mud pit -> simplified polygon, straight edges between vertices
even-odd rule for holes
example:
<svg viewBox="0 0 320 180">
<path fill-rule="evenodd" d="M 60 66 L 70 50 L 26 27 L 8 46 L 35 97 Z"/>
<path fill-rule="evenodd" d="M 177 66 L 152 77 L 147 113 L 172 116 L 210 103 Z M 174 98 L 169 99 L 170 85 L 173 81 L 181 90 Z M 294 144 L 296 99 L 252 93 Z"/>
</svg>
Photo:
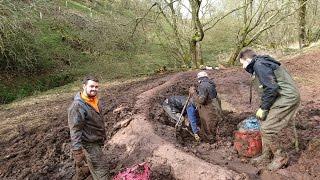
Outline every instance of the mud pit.
<svg viewBox="0 0 320 180">
<path fill-rule="evenodd" d="M 107 102 L 107 109 L 114 105 L 118 108 L 113 112 L 106 113 L 106 126 L 108 134 L 108 142 L 105 147 L 105 151 L 109 159 L 110 168 L 113 175 L 123 168 L 145 161 L 149 162 L 151 166 L 153 179 L 239 179 L 244 178 L 255 179 L 259 178 L 264 179 L 274 178 L 279 179 L 318 179 L 320 175 L 319 171 L 320 155 L 319 147 L 320 125 L 320 92 L 319 83 L 320 65 L 320 52 L 314 52 L 310 54 L 299 56 L 285 63 L 299 85 L 302 97 L 302 104 L 296 118 L 300 143 L 300 152 L 295 152 L 292 142 L 292 131 L 288 128 L 281 134 L 285 147 L 291 156 L 289 166 L 274 173 L 262 172 L 248 164 L 246 159 L 239 157 L 233 149 L 233 132 L 239 122 L 249 115 L 253 114 L 259 103 L 254 93 L 253 104 L 249 106 L 249 75 L 240 68 L 229 69 L 209 72 L 209 76 L 216 82 L 219 94 L 223 102 L 222 105 L 226 119 L 219 124 L 217 142 L 213 144 L 202 143 L 198 146 L 194 143 L 192 137 L 185 135 L 182 141 L 176 141 L 174 128 L 169 122 L 161 107 L 162 102 L 167 96 L 186 94 L 189 86 L 196 84 L 195 78 L 196 72 L 189 72 L 161 75 L 143 81 L 108 87 L 101 94 Z M 73 96 L 69 94 L 62 98 L 39 102 L 26 106 L 20 106 L 13 108 L 5 108 L 0 110 L 0 115 L 6 121 L 10 121 L 19 116 L 31 112 L 29 116 L 23 118 L 21 123 L 17 123 L 1 132 L 1 137 L 5 137 L 9 133 L 15 131 L 20 132 L 8 140 L 1 138 L 0 146 L 2 150 L 0 154 L 0 178 L 5 179 L 70 179 L 74 173 L 70 156 L 69 135 L 66 110 Z M 40 118 L 41 122 L 39 126 L 28 126 L 24 123 L 32 121 L 43 107 L 47 107 Z M 116 123 L 126 121 L 127 127 L 120 128 Z M 298 64 L 303 61 L 304 67 Z M 1 124 L 1 129 L 6 125 Z"/>
</svg>

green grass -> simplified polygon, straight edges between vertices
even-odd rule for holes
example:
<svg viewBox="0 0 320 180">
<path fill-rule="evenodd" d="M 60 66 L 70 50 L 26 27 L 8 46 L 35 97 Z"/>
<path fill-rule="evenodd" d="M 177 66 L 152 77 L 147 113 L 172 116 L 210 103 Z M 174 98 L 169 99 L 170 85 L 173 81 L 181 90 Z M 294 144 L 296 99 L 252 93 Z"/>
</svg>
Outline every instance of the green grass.
<svg viewBox="0 0 320 180">
<path fill-rule="evenodd" d="M 77 10 L 80 12 L 87 14 L 92 13 L 92 12 L 91 8 L 88 7 L 83 4 L 70 0 L 69 0 L 65 1 L 65 3 L 66 7 L 70 9 Z"/>
<path fill-rule="evenodd" d="M 14 79 L 14 82 L 6 85 L 2 84 L 0 86 L 0 104 L 5 103 L 7 103 L 17 99 L 21 99 L 27 96 L 34 95 L 34 93 L 48 90 L 52 88 L 58 87 L 72 82 L 76 79 L 75 78 L 67 73 L 61 73 L 57 74 L 51 74 L 46 76 L 38 77 L 18 77 Z"/>
<path fill-rule="evenodd" d="M 77 29 L 70 26 L 65 21 L 51 17 L 46 17 L 41 20 L 39 19 L 34 19 L 31 21 L 21 19 L 19 23 L 22 25 L 29 22 L 29 24 L 27 28 L 18 29 L 18 33 L 12 34 L 15 36 L 8 36 L 8 45 L 6 48 L 13 52 L 14 56 L 3 56 L 9 58 L 17 57 L 17 62 L 12 62 L 15 66 L 11 72 L 2 72 L 4 76 L 0 77 L 2 82 L 0 86 L 0 103 L 7 103 L 17 99 L 32 95 L 36 92 L 43 91 L 69 83 L 73 81 L 77 75 L 72 71 L 70 62 L 74 65 L 88 61 L 91 57 L 84 53 L 79 49 L 72 47 L 71 43 L 74 39 L 78 40 L 76 33 Z M 31 12 L 31 17 L 35 13 Z M 27 47 L 27 51 L 23 50 Z M 24 68 L 28 65 L 28 69 Z M 9 42 L 12 38 L 11 44 Z"/>
</svg>

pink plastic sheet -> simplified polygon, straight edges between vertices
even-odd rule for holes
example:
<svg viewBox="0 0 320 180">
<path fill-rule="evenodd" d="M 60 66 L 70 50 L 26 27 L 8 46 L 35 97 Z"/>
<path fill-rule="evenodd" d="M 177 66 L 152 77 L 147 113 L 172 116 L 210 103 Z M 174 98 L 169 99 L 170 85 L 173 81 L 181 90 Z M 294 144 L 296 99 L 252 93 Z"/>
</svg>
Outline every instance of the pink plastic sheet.
<svg viewBox="0 0 320 180">
<path fill-rule="evenodd" d="M 150 168 L 148 164 L 144 162 L 144 163 L 139 164 L 132 166 L 134 167 L 128 168 L 125 171 L 121 172 L 114 177 L 113 180 L 150 180 L 150 176 L 151 172 Z"/>
</svg>

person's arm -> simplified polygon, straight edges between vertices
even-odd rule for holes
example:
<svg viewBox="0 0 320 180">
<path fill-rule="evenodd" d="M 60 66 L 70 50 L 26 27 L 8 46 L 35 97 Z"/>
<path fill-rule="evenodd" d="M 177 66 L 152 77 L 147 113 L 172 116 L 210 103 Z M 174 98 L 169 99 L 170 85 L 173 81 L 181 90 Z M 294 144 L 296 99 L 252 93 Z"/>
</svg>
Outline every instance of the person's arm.
<svg viewBox="0 0 320 180">
<path fill-rule="evenodd" d="M 275 101 L 278 96 L 278 91 L 279 87 L 277 83 L 276 78 L 275 76 L 272 68 L 265 65 L 263 63 L 257 62 L 254 66 L 254 70 L 260 82 L 263 87 L 263 91 L 261 99 L 261 103 L 260 108 L 264 110 L 269 110 Z"/>
<path fill-rule="evenodd" d="M 83 130 L 85 114 L 84 110 L 82 109 L 81 108 L 79 104 L 75 104 L 69 109 L 68 118 L 68 122 L 70 130 L 71 142 L 72 150 L 77 150 L 82 149 L 82 144 L 81 139 Z"/>
<path fill-rule="evenodd" d="M 198 92 L 197 94 L 194 89 L 194 93 L 192 95 L 192 97 L 195 103 L 199 104 L 203 104 L 201 105 L 205 104 L 205 102 L 207 98 L 208 94 L 206 88 L 201 84 L 199 84 L 198 91 Z"/>
</svg>

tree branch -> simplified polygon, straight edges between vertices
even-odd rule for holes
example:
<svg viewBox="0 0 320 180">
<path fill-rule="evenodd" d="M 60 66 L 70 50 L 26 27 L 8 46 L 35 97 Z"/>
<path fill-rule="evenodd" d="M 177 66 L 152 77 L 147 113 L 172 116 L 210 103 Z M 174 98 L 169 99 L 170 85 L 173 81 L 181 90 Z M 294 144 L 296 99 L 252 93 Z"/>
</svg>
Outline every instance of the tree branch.
<svg viewBox="0 0 320 180">
<path fill-rule="evenodd" d="M 216 20 L 210 27 L 206 28 L 205 28 L 204 32 L 205 32 L 213 28 L 218 22 L 222 20 L 226 17 L 234 12 L 235 12 L 245 7 L 243 5 L 242 7 L 238 7 L 238 8 L 232 10 L 224 15 L 217 19 Z M 205 26 L 212 22 L 212 20 L 213 22 L 215 18 L 213 18 L 213 19 L 203 25 L 204 26 Z"/>
<path fill-rule="evenodd" d="M 254 35 L 252 37 L 246 44 L 247 47 L 249 45 L 258 38 L 261 34 L 263 32 L 273 27 L 278 24 L 278 23 L 291 16 L 295 14 L 296 11 L 300 9 L 303 5 L 309 1 L 310 0 L 307 0 L 305 3 L 301 4 L 298 8 L 293 10 L 292 12 L 287 15 L 282 17 L 273 23 L 268 25 L 267 24 L 268 22 L 276 16 L 277 16 L 280 11 L 279 11 L 275 14 L 269 18 L 268 19 L 262 28 Z"/>
<path fill-rule="evenodd" d="M 142 17 L 136 18 L 135 21 L 136 22 L 132 32 L 131 35 L 132 38 L 138 26 L 142 21 L 143 20 L 145 19 L 148 14 L 149 14 L 153 7 L 157 6 L 159 8 L 161 15 L 162 13 L 168 23 L 171 24 L 170 22 L 163 11 L 163 10 L 166 6 L 170 6 L 169 5 L 174 3 L 178 1 L 179 0 L 175 0 L 170 3 L 168 3 L 163 9 L 161 6 L 158 2 L 155 2 Z"/>
<path fill-rule="evenodd" d="M 131 36 L 132 38 L 138 26 L 141 22 L 149 13 L 152 9 L 154 7 L 159 3 L 156 3 L 158 2 L 154 3 L 142 17 L 138 18 L 136 18 L 135 22 L 136 20 L 136 22 L 132 32 Z"/>
</svg>

